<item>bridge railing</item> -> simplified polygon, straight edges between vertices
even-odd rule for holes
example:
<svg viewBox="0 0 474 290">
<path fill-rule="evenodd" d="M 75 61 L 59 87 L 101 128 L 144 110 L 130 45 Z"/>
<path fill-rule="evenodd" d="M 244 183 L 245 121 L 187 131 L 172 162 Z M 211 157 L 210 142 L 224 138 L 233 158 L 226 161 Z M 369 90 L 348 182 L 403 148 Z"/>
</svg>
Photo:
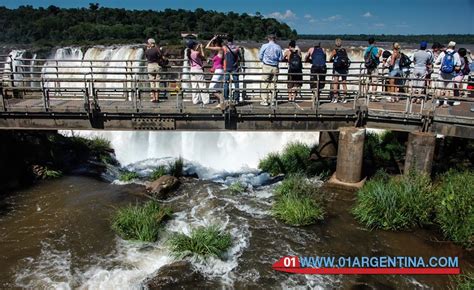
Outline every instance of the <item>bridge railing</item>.
<svg viewBox="0 0 474 290">
<path fill-rule="evenodd" d="M 327 74 L 311 74 L 307 66 L 302 74 L 302 81 L 289 81 L 283 64 L 270 86 L 263 86 L 261 67 L 256 62 L 248 61 L 248 65 L 243 67 L 238 74 L 239 88 L 235 88 L 231 77 L 229 95 L 238 92 L 246 103 L 253 105 L 251 109 L 259 102 L 262 94 L 269 93 L 273 104 L 272 109 L 278 110 L 279 106 L 287 102 L 287 96 L 290 91 L 288 83 L 302 84 L 298 91 L 298 102 L 307 104 L 313 112 L 330 111 L 343 111 L 348 108 L 354 110 L 361 105 L 365 105 L 374 112 L 379 111 L 386 114 L 393 112 L 409 115 L 420 115 L 427 110 L 435 114 L 443 114 L 435 110 L 438 103 L 447 99 L 451 102 L 471 103 L 473 99 L 461 97 L 443 96 L 443 94 L 452 94 L 454 88 L 446 87 L 435 77 L 427 83 L 423 80 L 417 79 L 409 76 L 394 78 L 388 76 L 382 67 L 380 73 L 375 79 L 365 73 L 362 62 L 355 62 L 356 66 L 351 68 L 347 75 L 347 92 L 345 98 L 349 105 L 322 108 L 322 105 L 331 103 L 332 79 L 340 76 L 332 74 L 330 66 Z M 154 91 L 151 87 L 143 60 L 116 60 L 112 61 L 72 60 L 45 60 L 48 64 L 40 64 L 42 60 L 29 60 L 38 64 L 18 65 L 11 71 L 5 69 L 2 78 L 2 110 L 11 110 L 15 100 L 28 98 L 42 100 L 41 106 L 47 111 L 53 111 L 52 101 L 76 101 L 83 102 L 85 108 L 92 102 L 99 107 L 104 107 L 106 101 L 115 101 L 128 102 L 137 112 L 143 109 L 149 94 Z M 186 66 L 172 66 L 166 71 L 158 73 L 160 86 L 157 90 L 163 97 L 171 101 L 157 106 L 181 109 L 192 105 L 190 101 L 193 93 L 223 94 L 223 82 L 221 81 L 218 88 L 210 89 L 212 73 L 203 72 L 204 80 L 192 80 L 191 76 L 200 74 L 190 72 Z M 457 82 L 460 87 L 456 92 L 461 95 L 472 94 L 472 90 L 466 90 L 467 81 Z M 382 105 L 389 97 L 393 100 L 400 99 L 399 106 L 387 107 Z M 110 63 L 129 63 L 133 65 L 110 65 Z M 314 79 L 325 77 L 324 81 L 319 82 Z M 421 104 L 414 104 L 413 100 L 420 100 Z M 389 80 L 394 80 L 395 84 L 390 84 Z M 83 65 L 90 61 L 90 66 Z M 336 90 L 341 93 L 341 87 Z M 185 60 L 171 60 L 176 62 Z M 106 67 L 103 63 L 109 63 Z"/>
</svg>

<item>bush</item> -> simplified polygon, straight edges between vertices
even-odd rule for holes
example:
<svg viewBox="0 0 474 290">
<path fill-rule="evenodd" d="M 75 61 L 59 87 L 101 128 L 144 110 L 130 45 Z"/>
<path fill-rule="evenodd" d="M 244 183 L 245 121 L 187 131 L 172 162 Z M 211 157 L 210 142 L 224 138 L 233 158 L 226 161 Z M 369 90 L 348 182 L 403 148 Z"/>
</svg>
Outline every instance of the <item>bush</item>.
<svg viewBox="0 0 474 290">
<path fill-rule="evenodd" d="M 439 224 L 445 236 L 455 242 L 468 247 L 474 246 L 474 171 L 464 171 L 462 172 L 451 170 L 441 176 L 439 184 L 436 191 L 437 202 L 435 207 L 436 213 L 436 220 Z"/>
<path fill-rule="evenodd" d="M 210 226 L 206 227 L 200 227 L 192 230 L 190 236 L 183 234 L 176 234 L 170 238 L 169 243 L 172 251 L 176 257 L 181 258 L 191 255 L 197 255 L 203 257 L 213 256 L 216 257 L 221 257 L 228 249 L 232 244 L 231 235 L 221 230 L 216 226 Z"/>
<path fill-rule="evenodd" d="M 135 172 L 128 171 L 121 173 L 121 175 L 119 176 L 119 180 L 123 182 L 129 182 L 134 180 L 139 179 L 140 176 Z"/>
<path fill-rule="evenodd" d="M 184 163 L 182 158 L 180 157 L 175 160 L 175 161 L 170 163 L 168 167 L 169 167 L 169 171 L 170 175 L 171 175 L 178 178 L 182 176 L 183 175 L 183 171 Z"/>
<path fill-rule="evenodd" d="M 124 239 L 131 240 L 137 240 L 147 242 L 155 242 L 158 238 L 158 234 L 163 221 L 170 216 L 171 212 L 169 209 L 160 207 L 160 205 L 153 200 L 142 205 L 130 205 L 124 208 L 119 209 L 113 217 L 112 228 L 114 230 Z"/>
<path fill-rule="evenodd" d="M 363 188 L 358 191 L 356 205 L 353 212 L 357 219 L 371 229 L 378 228 L 390 230 L 408 229 L 416 225 L 421 225 L 429 223 L 431 219 L 433 203 L 433 198 L 431 192 L 432 187 L 429 177 L 425 175 L 412 173 L 402 176 L 389 177 L 385 172 L 378 172 L 374 177 L 365 184 Z"/>
<path fill-rule="evenodd" d="M 229 191 L 232 193 L 236 194 L 237 193 L 241 193 L 245 192 L 246 188 L 241 182 L 238 181 L 233 183 L 229 186 Z"/>
<path fill-rule="evenodd" d="M 165 166 L 161 165 L 163 166 L 159 166 L 153 170 L 153 171 L 150 175 L 149 179 L 153 181 L 156 180 L 161 177 L 167 174 L 167 170 Z"/>
<path fill-rule="evenodd" d="M 462 275 L 455 276 L 454 281 L 455 287 L 450 287 L 450 289 L 463 290 L 470 290 L 474 289 L 474 273 L 472 272 Z"/>
<path fill-rule="evenodd" d="M 382 168 L 386 169 L 390 168 L 393 173 L 399 173 L 397 161 L 403 159 L 406 149 L 405 143 L 406 135 L 391 131 L 386 131 L 381 134 L 370 132 L 366 133 L 366 138 L 364 146 L 364 157 L 371 163 L 367 170 L 368 175 L 371 175 L 376 172 L 372 169 Z"/>
<path fill-rule="evenodd" d="M 324 218 L 324 212 L 321 199 L 321 195 L 318 189 L 310 183 L 301 175 L 292 175 L 285 179 L 275 190 L 276 195 L 274 203 L 271 210 L 274 217 L 275 217 L 287 224 L 295 226 L 302 226 L 312 224 Z"/>
<path fill-rule="evenodd" d="M 299 142 L 291 143 L 286 145 L 281 154 L 275 153 L 270 153 L 264 158 L 259 161 L 259 168 L 264 171 L 269 173 L 272 175 L 284 174 L 305 173 L 310 163 L 309 159 L 311 150 L 309 146 Z"/>
</svg>

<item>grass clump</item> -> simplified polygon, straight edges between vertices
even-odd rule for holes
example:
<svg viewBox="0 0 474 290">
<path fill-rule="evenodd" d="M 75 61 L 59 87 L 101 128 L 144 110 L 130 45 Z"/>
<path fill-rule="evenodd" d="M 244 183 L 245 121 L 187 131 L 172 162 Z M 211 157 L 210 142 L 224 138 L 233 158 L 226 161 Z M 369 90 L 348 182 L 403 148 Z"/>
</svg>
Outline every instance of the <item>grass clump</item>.
<svg viewBox="0 0 474 290">
<path fill-rule="evenodd" d="M 184 162 L 181 156 L 174 161 L 175 162 L 170 162 L 168 166 L 168 168 L 169 174 L 177 178 L 181 177 L 183 174 Z"/>
<path fill-rule="evenodd" d="M 162 207 L 157 203 L 153 201 L 151 201 L 141 205 L 130 205 L 124 208 L 119 209 L 114 215 L 112 223 L 112 229 L 116 231 L 123 239 L 131 240 L 135 240 L 147 242 L 155 242 L 158 238 L 159 231 L 163 221 L 172 213 L 169 209 Z"/>
<path fill-rule="evenodd" d="M 259 161 L 259 168 L 264 171 L 270 173 L 271 175 L 286 174 L 305 173 L 310 163 L 309 159 L 311 150 L 310 146 L 307 145 L 300 142 L 294 142 L 286 145 L 281 154 L 275 153 L 270 153 L 264 158 Z"/>
<path fill-rule="evenodd" d="M 192 255 L 197 255 L 203 257 L 210 257 L 208 256 L 221 257 L 225 253 L 232 244 L 232 239 L 230 234 L 220 229 L 216 226 L 209 226 L 207 227 L 200 227 L 192 230 L 191 234 L 189 236 L 181 233 L 180 234 L 176 234 L 170 238 L 169 242 L 172 252 L 179 258 L 181 258 Z"/>
<path fill-rule="evenodd" d="M 258 168 L 266 172 L 267 172 L 273 176 L 275 176 L 284 172 L 285 168 L 282 162 L 278 153 L 269 153 L 267 156 L 259 161 Z"/>
<path fill-rule="evenodd" d="M 422 174 L 409 173 L 408 175 L 391 177 L 383 172 L 378 172 L 372 179 L 368 181 L 364 187 L 358 191 L 356 205 L 353 212 L 357 219 L 369 228 L 373 229 L 378 228 L 388 230 L 392 230 L 409 229 L 416 225 L 430 224 L 433 204 L 433 198 L 431 192 L 432 188 L 430 178 Z"/>
<path fill-rule="evenodd" d="M 242 193 L 245 192 L 246 188 L 241 182 L 238 181 L 233 183 L 229 186 L 229 191 L 234 194 Z"/>
<path fill-rule="evenodd" d="M 167 170 L 166 166 L 162 165 L 154 169 L 150 175 L 149 179 L 151 180 L 155 180 L 167 174 L 168 173 Z"/>
<path fill-rule="evenodd" d="M 276 194 L 275 201 L 272 207 L 272 215 L 283 222 L 290 225 L 297 226 L 302 226 L 312 224 L 324 218 L 324 211 L 320 197 L 319 191 L 301 175 L 292 175 L 287 178 L 276 188 L 275 192 Z"/>
<path fill-rule="evenodd" d="M 138 173 L 131 171 L 125 171 L 124 173 L 123 171 L 119 177 L 119 180 L 123 182 L 129 182 L 140 178 L 140 175 L 139 177 Z"/>
<path fill-rule="evenodd" d="M 455 242 L 461 244 L 466 247 L 472 247 L 474 244 L 474 171 L 461 171 L 450 170 L 440 177 L 438 186 L 435 193 L 437 200 L 435 208 L 436 214 L 436 221 L 440 226 L 445 236 Z"/>
</svg>

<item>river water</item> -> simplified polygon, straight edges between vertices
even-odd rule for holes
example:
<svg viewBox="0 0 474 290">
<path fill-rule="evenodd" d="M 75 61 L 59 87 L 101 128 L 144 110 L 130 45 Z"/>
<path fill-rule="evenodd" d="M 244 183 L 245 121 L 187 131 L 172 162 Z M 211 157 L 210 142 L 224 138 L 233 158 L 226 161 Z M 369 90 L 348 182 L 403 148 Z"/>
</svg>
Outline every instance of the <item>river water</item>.
<svg viewBox="0 0 474 290">
<path fill-rule="evenodd" d="M 139 289 L 143 287 L 143 282 L 162 266 L 174 262 L 165 242 L 169 234 L 175 232 L 188 232 L 198 225 L 217 224 L 229 231 L 234 243 L 223 259 L 191 260 L 193 267 L 206 278 L 206 286 L 214 288 L 285 288 L 300 287 L 318 289 L 445 289 L 450 281 L 448 276 L 331 276 L 286 274 L 273 271 L 271 265 L 284 255 L 333 255 L 354 256 L 369 255 L 438 256 L 447 255 L 460 257 L 462 270 L 474 263 L 474 254 L 448 242 L 441 242 L 442 237 L 434 230 L 418 230 L 407 232 L 368 231 L 355 221 L 350 212 L 353 202 L 353 195 L 328 193 L 327 215 L 323 223 L 299 228 L 287 226 L 272 218 L 269 212 L 273 199 L 272 194 L 275 184 L 268 184 L 269 178 L 267 174 L 248 169 L 238 173 L 221 173 L 207 174 L 206 180 L 186 178 L 176 195 L 164 203 L 173 209 L 173 217 L 166 225 L 158 242 L 149 244 L 125 241 L 117 237 L 110 228 L 110 217 L 116 208 L 131 203 L 142 202 L 143 187 L 136 184 L 109 183 L 78 176 L 66 176 L 57 180 L 42 182 L 30 188 L 14 192 L 1 198 L 0 217 L 0 257 L 2 266 L 0 270 L 0 287 L 54 288 L 61 289 L 77 288 L 84 289 Z M 169 159 L 158 158 L 140 161 L 127 166 L 144 174 L 157 164 L 168 163 Z M 232 194 L 225 188 L 237 179 L 249 186 L 250 190 L 241 194 Z M 199 174 L 203 170 L 196 163 L 190 162 L 185 166 L 188 173 L 195 171 Z M 315 186 L 321 185 L 321 181 L 314 179 Z M 193 284 L 184 286 L 193 288 L 201 286 Z"/>
</svg>

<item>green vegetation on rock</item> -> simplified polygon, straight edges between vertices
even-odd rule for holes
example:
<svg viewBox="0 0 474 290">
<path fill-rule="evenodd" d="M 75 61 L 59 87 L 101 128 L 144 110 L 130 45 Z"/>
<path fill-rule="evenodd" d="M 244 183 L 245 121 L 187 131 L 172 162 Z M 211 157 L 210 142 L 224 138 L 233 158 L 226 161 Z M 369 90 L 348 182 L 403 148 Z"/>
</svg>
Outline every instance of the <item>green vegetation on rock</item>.
<svg viewBox="0 0 474 290">
<path fill-rule="evenodd" d="M 441 176 L 435 193 L 436 197 L 435 212 L 436 210 L 436 221 L 440 226 L 445 236 L 451 240 L 467 247 L 472 247 L 474 244 L 474 171 L 465 171 L 461 172 L 450 170 Z"/>
<path fill-rule="evenodd" d="M 168 168 L 169 174 L 173 176 L 178 178 L 182 176 L 183 174 L 184 162 L 181 156 L 174 161 L 175 162 L 171 162 L 168 164 Z"/>
<path fill-rule="evenodd" d="M 241 182 L 237 181 L 233 183 L 229 186 L 229 191 L 234 194 L 241 193 L 245 192 L 246 188 Z"/>
<path fill-rule="evenodd" d="M 161 177 L 168 174 L 166 166 L 162 165 L 154 169 L 150 175 L 149 179 L 153 181 L 156 180 Z"/>
<path fill-rule="evenodd" d="M 112 222 L 112 229 L 116 231 L 123 239 L 130 240 L 135 240 L 147 242 L 154 242 L 158 239 L 158 235 L 164 220 L 171 215 L 171 211 L 167 208 L 161 207 L 158 203 L 151 201 L 141 205 L 130 205 L 126 207 L 118 209 L 118 210 L 113 217 Z"/>
<path fill-rule="evenodd" d="M 209 226 L 205 227 L 199 227 L 192 230 L 189 236 L 182 233 L 176 234 L 169 239 L 169 244 L 174 255 L 180 258 L 192 255 L 196 255 L 202 257 L 214 256 L 215 257 L 221 257 L 229 248 L 232 244 L 232 239 L 230 234 L 220 229 L 216 226 Z"/>
<path fill-rule="evenodd" d="M 272 212 L 273 216 L 287 224 L 295 226 L 302 226 L 312 224 L 324 218 L 324 211 L 322 203 L 321 194 L 317 188 L 312 184 L 302 175 L 291 175 L 282 181 L 282 182 L 275 190 L 275 201 L 272 207 Z"/>
<path fill-rule="evenodd" d="M 138 173 L 130 171 L 125 171 L 124 173 L 123 171 L 119 177 L 119 180 L 123 182 L 128 182 L 139 179 L 141 177 L 138 174 Z"/>
<path fill-rule="evenodd" d="M 48 168 L 49 167 L 45 167 L 43 173 L 41 177 L 43 179 L 55 179 L 61 177 L 63 175 L 61 171 L 57 170 L 53 170 Z"/>
<path fill-rule="evenodd" d="M 417 225 L 422 225 L 430 222 L 430 218 L 432 213 L 433 199 L 432 188 L 430 179 L 427 175 L 413 173 L 403 176 L 389 176 L 383 172 L 378 172 L 371 180 L 367 181 L 365 185 L 357 193 L 357 201 L 353 212 L 358 220 L 369 228 L 373 229 L 377 228 L 391 230 L 409 229 Z"/>
</svg>

